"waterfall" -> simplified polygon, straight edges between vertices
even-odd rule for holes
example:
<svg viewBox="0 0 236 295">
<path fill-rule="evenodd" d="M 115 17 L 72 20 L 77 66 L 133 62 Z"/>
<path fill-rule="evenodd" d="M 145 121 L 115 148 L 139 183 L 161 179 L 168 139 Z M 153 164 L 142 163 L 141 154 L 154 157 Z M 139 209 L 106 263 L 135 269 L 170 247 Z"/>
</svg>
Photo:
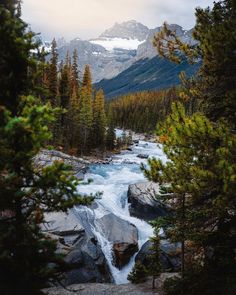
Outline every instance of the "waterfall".
<svg viewBox="0 0 236 295">
<path fill-rule="evenodd" d="M 138 233 L 138 244 L 140 249 L 153 233 L 152 227 L 146 222 L 137 218 L 130 216 L 127 198 L 128 185 L 146 181 L 140 167 L 141 163 L 147 163 L 147 159 L 142 159 L 136 156 L 140 154 L 147 155 L 150 157 L 154 156 L 165 161 L 166 159 L 162 149 L 154 143 L 142 141 L 139 141 L 139 143 L 131 147 L 133 151 L 124 151 L 119 155 L 114 156 L 110 164 L 91 165 L 89 172 L 85 175 L 85 179 L 93 179 L 93 182 L 89 185 L 80 185 L 77 190 L 81 193 L 87 194 L 99 192 L 103 193 L 102 198 L 96 201 L 97 206 L 93 209 L 81 206 L 75 209 L 80 215 L 85 216 L 86 214 L 87 226 L 89 225 L 89 229 L 96 237 L 106 258 L 115 282 L 117 284 L 127 283 L 127 275 L 131 270 L 135 262 L 135 257 L 137 253 L 131 258 L 128 264 L 121 269 L 116 268 L 112 263 L 113 258 L 112 245 L 104 235 L 97 221 L 97 220 L 110 213 L 114 214 L 120 218 L 136 226 Z M 80 218 L 82 223 L 83 218 Z"/>
</svg>

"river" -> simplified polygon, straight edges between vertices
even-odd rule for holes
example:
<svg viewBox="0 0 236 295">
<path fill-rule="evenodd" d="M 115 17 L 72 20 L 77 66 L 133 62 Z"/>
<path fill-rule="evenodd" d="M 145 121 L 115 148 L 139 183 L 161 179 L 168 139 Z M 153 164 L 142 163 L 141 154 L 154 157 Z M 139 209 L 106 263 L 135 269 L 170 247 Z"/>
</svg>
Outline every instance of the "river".
<svg viewBox="0 0 236 295">
<path fill-rule="evenodd" d="M 147 159 L 138 158 L 138 155 L 147 155 L 151 157 L 161 158 L 164 162 L 166 158 L 161 148 L 155 143 L 139 140 L 139 142 L 131 146 L 132 151 L 125 150 L 118 155 L 114 155 L 111 162 L 107 164 L 91 165 L 89 171 L 85 176 L 85 180 L 93 179 L 92 183 L 88 185 L 82 185 L 78 186 L 79 192 L 87 194 L 99 192 L 102 192 L 102 198 L 96 201 L 97 205 L 93 209 L 89 208 L 77 208 L 78 212 L 85 215 L 90 225 L 90 229 L 97 238 L 102 248 L 102 250 L 107 260 L 115 283 L 118 284 L 122 284 L 127 283 L 127 276 L 133 267 L 136 253 L 131 259 L 127 265 L 120 270 L 112 264 L 112 245 L 104 236 L 102 231 L 96 222 L 96 220 L 107 214 L 112 213 L 121 218 L 135 225 L 138 230 L 138 239 L 139 249 L 149 238 L 153 232 L 152 227 L 146 222 L 137 218 L 130 216 L 127 198 L 128 185 L 147 181 L 140 169 L 140 163 L 147 163 Z"/>
</svg>

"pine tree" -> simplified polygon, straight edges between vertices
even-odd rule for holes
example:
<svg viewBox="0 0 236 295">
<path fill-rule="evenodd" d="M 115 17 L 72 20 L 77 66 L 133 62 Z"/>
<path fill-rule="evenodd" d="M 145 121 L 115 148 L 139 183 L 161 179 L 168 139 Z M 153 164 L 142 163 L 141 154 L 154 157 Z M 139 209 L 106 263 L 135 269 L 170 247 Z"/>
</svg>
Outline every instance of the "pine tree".
<svg viewBox="0 0 236 295">
<path fill-rule="evenodd" d="M 74 151 L 76 151 L 78 147 L 80 138 L 79 137 L 79 130 L 80 122 L 79 118 L 80 114 L 79 101 L 79 97 L 78 93 L 74 88 L 74 90 L 70 99 L 69 106 L 67 114 L 68 124 L 68 129 L 69 131 L 66 137 L 67 140 L 70 148 L 71 149 Z"/>
<path fill-rule="evenodd" d="M 79 120 L 79 144 L 78 142 L 79 148 L 79 152 L 82 154 L 88 152 L 91 148 L 91 143 L 92 137 L 91 139 L 92 131 L 92 122 L 93 118 L 92 109 L 92 104 L 91 95 L 88 90 L 86 86 L 81 88 L 80 97 Z"/>
<path fill-rule="evenodd" d="M 35 57 L 38 61 L 37 65 L 37 69 L 32 73 L 33 77 L 32 76 L 33 81 L 33 85 L 37 94 L 37 96 L 41 98 L 42 101 L 46 103 L 48 101 L 49 97 L 49 79 L 48 81 L 49 73 L 49 65 L 46 61 L 46 58 L 45 58 L 47 54 L 44 47 L 42 47 L 42 49 L 39 53 L 39 50 L 37 54 Z"/>
<path fill-rule="evenodd" d="M 7 51 L 0 51 L 1 69 L 5 70 L 1 73 L 1 93 L 8 95 L 0 101 L 0 201 L 0 294 L 5 295 L 14 295 L 23 290 L 25 295 L 33 295 L 42 294 L 41 289 L 47 286 L 51 282 L 59 278 L 63 264 L 61 259 L 55 252 L 57 244 L 42 232 L 41 226 L 44 221 L 44 212 L 66 211 L 75 204 L 86 204 L 89 200 L 78 196 L 76 187 L 79 182 L 69 173 L 70 168 L 61 163 L 56 163 L 39 171 L 34 168 L 33 158 L 43 145 L 51 136 L 47 126 L 54 119 L 54 115 L 57 110 L 53 110 L 49 104 L 41 105 L 38 100 L 31 96 L 25 96 L 32 92 L 30 85 L 31 77 L 28 70 L 32 65 L 31 50 L 34 46 L 29 36 L 26 24 L 16 14 L 16 1 L 7 1 L 0 5 L 1 27 L 0 25 L 1 48 Z M 10 54 L 14 53 L 17 65 L 13 64 Z M 2 79 L 2 73 L 12 73 L 7 75 Z"/>
<path fill-rule="evenodd" d="M 106 125 L 106 118 L 104 102 L 104 94 L 102 90 L 98 90 L 100 91 L 96 92 L 93 107 L 93 135 L 94 143 L 96 147 L 104 147 L 105 143 Z"/>
<path fill-rule="evenodd" d="M 86 87 L 88 94 L 92 95 L 92 82 L 91 73 L 89 65 L 86 65 L 85 68 L 83 77 L 82 86 L 85 87 Z"/>
<path fill-rule="evenodd" d="M 58 93 L 58 68 L 57 70 L 58 59 L 57 46 L 56 41 L 57 40 L 53 39 L 51 49 L 51 57 L 49 67 L 49 85 L 50 99 L 52 106 L 58 106 L 58 99 L 57 101 Z"/>
<path fill-rule="evenodd" d="M 156 278 L 158 278 L 161 272 L 160 255 L 161 250 L 160 249 L 160 243 L 161 239 L 159 235 L 159 229 L 156 227 L 154 230 L 154 236 L 150 238 L 151 244 L 151 248 L 150 246 L 151 253 L 149 256 L 150 263 L 148 266 L 148 271 L 149 275 L 152 275 L 152 287 L 154 290 L 155 286 L 155 282 Z"/>
<path fill-rule="evenodd" d="M 145 282 L 146 278 L 147 278 L 148 272 L 144 265 L 139 261 L 137 261 L 134 266 L 132 270 L 129 274 L 127 278 L 128 280 L 134 284 L 136 284 L 140 283 Z"/>
<path fill-rule="evenodd" d="M 79 83 L 79 78 L 78 61 L 78 53 L 76 49 L 74 49 L 73 54 L 72 72 L 72 90 L 74 91 L 78 91 L 79 85 L 80 81 Z"/>
<path fill-rule="evenodd" d="M 29 67 L 34 67 L 35 65 L 34 61 L 31 57 L 30 51 L 28 49 L 30 43 L 33 50 L 35 48 L 32 44 L 33 33 L 29 32 L 25 36 L 24 30 L 26 25 L 20 18 L 15 8 L 19 3 L 19 1 L 5 1 L 0 3 L 0 17 L 1 21 L 0 32 L 0 76 L 1 74 L 0 83 L 0 102 L 4 104 L 11 112 L 18 113 L 14 106 L 19 102 L 20 97 L 32 82 L 27 79 L 27 71 Z M 18 50 L 20 46 L 25 53 L 22 57 L 22 52 Z"/>
<path fill-rule="evenodd" d="M 62 143 L 64 147 L 68 150 L 68 142 L 66 137 L 67 137 L 69 131 L 68 116 L 68 112 L 70 97 L 70 79 L 69 66 L 67 62 L 64 66 L 62 64 L 61 73 L 59 84 L 60 102 L 60 106 L 64 111 L 65 112 L 61 114 L 61 121 L 60 123 L 61 127 L 61 131 L 60 132 L 62 136 Z"/>
<path fill-rule="evenodd" d="M 58 86 L 59 86 L 58 79 L 58 60 L 57 45 L 55 39 L 53 39 L 51 49 L 51 58 L 49 63 L 48 80 L 48 86 L 49 94 L 48 98 L 50 102 L 53 107 L 58 107 L 60 106 L 60 102 Z M 60 120 L 60 116 L 58 116 L 57 120 L 52 124 L 51 128 L 53 135 L 51 142 L 54 146 L 61 144 L 61 135 L 60 128 L 61 124 Z"/>
<path fill-rule="evenodd" d="M 194 82 L 192 86 L 190 98 L 199 100 L 199 104 L 203 109 L 206 115 L 211 119 L 215 121 L 222 118 L 231 124 L 235 129 L 236 115 L 236 104 L 235 97 L 236 93 L 235 86 L 236 73 L 235 69 L 236 65 L 235 47 L 236 39 L 236 4 L 234 0 L 225 0 L 214 3 L 213 8 L 202 9 L 197 7 L 196 12 L 196 24 L 193 31 L 193 38 L 199 42 L 194 45 L 189 45 L 184 43 L 169 29 L 167 24 L 164 24 L 163 30 L 156 35 L 154 39 L 154 43 L 160 55 L 166 57 L 175 62 L 180 63 L 183 57 L 180 53 L 182 53 L 192 62 L 201 59 L 202 63 L 198 74 L 195 78 Z"/>
<path fill-rule="evenodd" d="M 201 114 L 196 113 L 191 117 L 186 115 L 183 106 L 179 103 L 173 106 L 173 112 L 164 123 L 159 125 L 158 134 L 160 139 L 164 146 L 164 150 L 169 160 L 166 164 L 156 159 L 149 160 L 150 170 L 144 168 L 145 174 L 150 180 L 160 183 L 162 187 L 160 198 L 173 208 L 173 214 L 160 219 L 158 225 L 165 229 L 166 237 L 173 242 L 182 241 L 182 259 L 184 263 L 186 241 L 192 241 L 201 252 L 193 254 L 202 256 L 201 260 L 191 265 L 187 273 L 183 267 L 182 271 L 184 275 L 182 282 L 188 282 L 182 290 L 183 294 L 198 294 L 204 291 L 207 285 L 212 286 L 207 294 L 215 294 L 215 290 L 221 294 L 232 285 L 232 291 L 235 286 L 234 282 L 235 272 L 235 263 L 234 259 L 235 243 L 234 223 L 235 201 L 234 203 L 236 180 L 235 182 L 236 168 L 235 162 L 236 150 L 236 140 L 228 126 L 221 122 L 214 124 Z M 198 286 L 195 293 L 189 287 L 193 278 L 189 279 L 194 272 L 198 281 Z M 213 281 L 217 281 L 214 287 Z"/>
</svg>

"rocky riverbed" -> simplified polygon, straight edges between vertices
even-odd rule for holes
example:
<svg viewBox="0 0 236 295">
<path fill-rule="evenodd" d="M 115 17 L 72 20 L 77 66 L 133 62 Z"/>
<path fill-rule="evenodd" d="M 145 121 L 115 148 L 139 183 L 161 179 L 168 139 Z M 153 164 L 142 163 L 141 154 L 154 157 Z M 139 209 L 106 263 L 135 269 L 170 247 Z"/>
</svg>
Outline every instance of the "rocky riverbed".
<svg viewBox="0 0 236 295">
<path fill-rule="evenodd" d="M 127 276 L 136 261 L 141 260 L 145 265 L 149 252 L 149 238 L 153 232 L 152 228 L 147 222 L 153 218 L 167 214 L 167 209 L 154 198 L 159 190 L 158 185 L 147 181 L 140 169 L 140 163 L 147 164 L 147 158 L 155 156 L 166 162 L 166 158 L 161 148 L 154 142 L 148 142 L 136 137 L 132 146 L 119 154 L 113 156 L 105 162 L 90 162 L 86 159 L 71 157 L 60 152 L 50 151 L 43 151 L 36 159 L 36 163 L 40 166 L 49 164 L 55 160 L 62 160 L 67 164 L 72 165 L 75 174 L 84 180 L 93 179 L 91 185 L 78 185 L 78 191 L 83 194 L 102 192 L 102 197 L 94 202 L 90 207 L 81 206 L 72 208 L 67 215 L 59 213 L 51 214 L 46 217 L 47 221 L 43 228 L 58 241 L 58 251 L 65 254 L 65 260 L 75 268 L 67 273 L 63 283 L 69 287 L 73 284 L 94 283 L 111 283 L 123 285 L 128 283 Z M 178 270 L 179 260 L 172 257 L 172 250 L 179 245 L 172 246 L 167 242 L 162 247 L 162 263 L 164 269 L 174 271 Z M 104 294 L 122 294 L 120 293 L 100 293 Z M 112 285 L 113 290 L 117 288 Z"/>
</svg>

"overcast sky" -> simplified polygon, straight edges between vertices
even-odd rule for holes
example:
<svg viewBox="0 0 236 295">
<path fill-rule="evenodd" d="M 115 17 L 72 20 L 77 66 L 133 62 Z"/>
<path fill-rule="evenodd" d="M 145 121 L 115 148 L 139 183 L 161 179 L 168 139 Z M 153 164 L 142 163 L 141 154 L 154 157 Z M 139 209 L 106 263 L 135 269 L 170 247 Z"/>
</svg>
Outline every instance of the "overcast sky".
<svg viewBox="0 0 236 295">
<path fill-rule="evenodd" d="M 194 11 L 197 6 L 203 7 L 212 6 L 213 0 L 23 0 L 23 5 L 22 7 L 24 20 L 27 21 L 35 32 L 40 32 L 43 38 L 50 40 L 54 37 L 57 38 L 63 36 L 68 40 L 77 37 L 87 39 L 96 37 L 106 29 L 111 27 L 116 22 L 121 22 L 129 20 L 136 20 L 151 28 L 159 26 L 165 21 L 169 23 L 176 23 L 182 26 L 186 29 L 191 29 L 194 25 L 195 20 Z"/>
</svg>

